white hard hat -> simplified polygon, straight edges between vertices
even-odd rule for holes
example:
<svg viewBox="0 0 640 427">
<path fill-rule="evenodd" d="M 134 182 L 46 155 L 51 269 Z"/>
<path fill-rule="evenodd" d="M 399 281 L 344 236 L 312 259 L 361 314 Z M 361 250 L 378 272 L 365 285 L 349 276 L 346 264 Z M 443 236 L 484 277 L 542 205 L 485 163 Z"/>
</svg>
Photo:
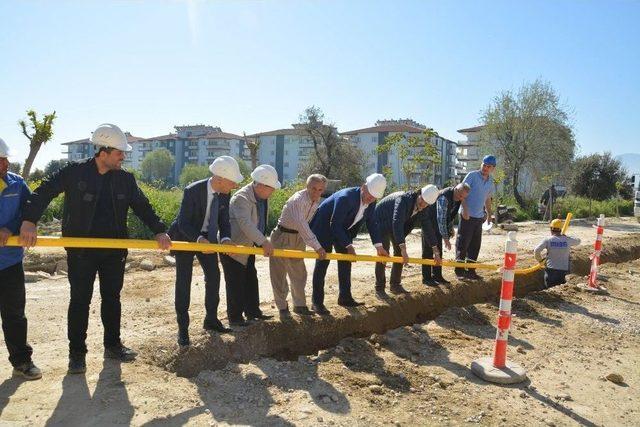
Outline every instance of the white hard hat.
<svg viewBox="0 0 640 427">
<path fill-rule="evenodd" d="M 421 196 L 424 201 L 428 204 L 430 205 L 435 203 L 439 195 L 439 191 L 437 187 L 437 186 L 430 184 L 425 186 L 421 189 Z"/>
<path fill-rule="evenodd" d="M 243 179 L 243 177 L 240 171 L 239 166 L 237 162 L 233 157 L 224 155 L 226 156 L 219 156 L 213 161 L 209 167 L 210 172 L 214 175 L 223 178 L 227 179 L 236 183 L 240 183 Z"/>
<path fill-rule="evenodd" d="M 370 174 L 366 179 L 366 185 L 367 189 L 371 195 L 378 199 L 382 198 L 387 184 L 386 179 L 383 175 L 378 173 Z"/>
<path fill-rule="evenodd" d="M 10 155 L 9 148 L 8 146 L 2 138 L 0 138 L 0 157 L 3 158 L 8 158 Z"/>
<path fill-rule="evenodd" d="M 274 167 L 270 165 L 264 164 L 266 165 L 260 165 L 254 169 L 254 170 L 251 174 L 251 178 L 256 182 L 277 189 L 281 188 L 281 184 L 278 180 L 278 176 L 277 172 Z"/>
<path fill-rule="evenodd" d="M 92 134 L 90 141 L 93 144 L 97 146 L 117 149 L 123 151 L 131 151 L 132 147 L 127 142 L 126 136 L 118 126 L 106 123 L 100 125 Z"/>
</svg>

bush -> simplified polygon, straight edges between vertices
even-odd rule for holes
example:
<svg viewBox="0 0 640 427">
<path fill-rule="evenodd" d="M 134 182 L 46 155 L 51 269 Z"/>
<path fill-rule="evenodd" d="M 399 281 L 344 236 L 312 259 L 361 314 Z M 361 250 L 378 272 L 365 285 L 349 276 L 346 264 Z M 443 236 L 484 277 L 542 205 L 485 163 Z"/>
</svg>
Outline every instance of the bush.
<svg viewBox="0 0 640 427">
<path fill-rule="evenodd" d="M 143 192 L 149 200 L 154 210 L 168 228 L 177 216 L 182 198 L 182 191 L 178 190 L 161 190 L 144 183 L 138 183 Z M 129 210 L 128 219 L 128 226 L 130 237 L 137 239 L 152 239 L 154 236 L 152 231 L 134 214 L 132 210 Z"/>
<path fill-rule="evenodd" d="M 573 216 L 578 218 L 591 217 L 595 217 L 603 214 L 607 217 L 614 217 L 618 215 L 617 207 L 621 216 L 633 216 L 633 200 L 628 200 L 610 199 L 602 201 L 591 200 L 591 208 L 590 205 L 590 199 L 576 196 L 566 196 L 556 200 L 554 208 L 554 213 L 564 218 L 568 212 L 572 212 Z"/>
<path fill-rule="evenodd" d="M 40 221 L 45 222 L 49 222 L 54 219 L 62 220 L 63 210 L 64 195 L 62 194 L 52 200 L 48 207 L 43 214 Z M 40 185 L 41 181 L 39 180 L 37 181 L 29 182 L 28 185 L 31 191 L 33 191 Z"/>
</svg>

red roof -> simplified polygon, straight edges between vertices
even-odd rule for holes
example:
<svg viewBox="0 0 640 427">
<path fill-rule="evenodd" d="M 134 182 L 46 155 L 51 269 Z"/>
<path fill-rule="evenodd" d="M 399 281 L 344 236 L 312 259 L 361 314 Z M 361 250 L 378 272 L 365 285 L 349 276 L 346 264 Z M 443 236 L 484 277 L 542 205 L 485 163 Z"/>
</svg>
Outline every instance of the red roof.
<svg viewBox="0 0 640 427">
<path fill-rule="evenodd" d="M 355 135 L 361 133 L 368 133 L 391 132 L 414 133 L 423 133 L 425 129 L 418 127 L 408 125 L 400 124 L 394 125 L 384 125 L 355 130 L 345 132 L 341 132 L 342 135 Z"/>
<path fill-rule="evenodd" d="M 457 132 L 461 133 L 470 132 L 476 132 L 481 131 L 484 127 L 484 125 L 479 125 L 477 126 L 463 129 L 459 129 Z"/>
</svg>

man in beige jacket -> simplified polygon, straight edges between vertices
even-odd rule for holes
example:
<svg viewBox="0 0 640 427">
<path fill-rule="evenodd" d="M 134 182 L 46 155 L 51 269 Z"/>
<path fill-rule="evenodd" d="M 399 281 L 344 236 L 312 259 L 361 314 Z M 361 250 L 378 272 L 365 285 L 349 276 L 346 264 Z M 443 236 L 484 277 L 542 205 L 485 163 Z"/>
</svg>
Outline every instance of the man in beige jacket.
<svg viewBox="0 0 640 427">
<path fill-rule="evenodd" d="M 269 165 L 260 165 L 250 174 L 253 181 L 236 192 L 231 199 L 229 212 L 231 229 L 231 240 L 233 244 L 249 246 L 261 246 L 264 251 L 264 256 L 271 257 L 274 247 L 265 235 L 267 222 L 268 204 L 268 198 L 281 186 L 275 169 Z M 221 256 L 226 285 L 227 309 L 229 324 L 233 326 L 247 326 L 247 320 L 264 320 L 274 317 L 265 315 L 259 309 L 259 291 L 257 273 L 255 266 L 255 255 L 230 254 Z"/>
<path fill-rule="evenodd" d="M 314 174 L 307 177 L 306 188 L 295 193 L 287 201 L 283 208 L 277 226 L 271 234 L 271 241 L 275 248 L 281 249 L 304 250 L 307 245 L 317 252 L 321 259 L 325 257 L 326 253 L 309 227 L 309 223 L 318 208 L 320 199 L 326 189 L 327 178 L 319 174 Z M 290 282 L 294 313 L 302 315 L 314 315 L 306 306 L 305 289 L 307 277 L 306 267 L 303 259 L 271 257 L 269 261 L 271 280 L 275 302 L 280 314 L 281 319 L 291 318 L 287 302 L 289 287 L 287 280 L 287 274 Z"/>
</svg>

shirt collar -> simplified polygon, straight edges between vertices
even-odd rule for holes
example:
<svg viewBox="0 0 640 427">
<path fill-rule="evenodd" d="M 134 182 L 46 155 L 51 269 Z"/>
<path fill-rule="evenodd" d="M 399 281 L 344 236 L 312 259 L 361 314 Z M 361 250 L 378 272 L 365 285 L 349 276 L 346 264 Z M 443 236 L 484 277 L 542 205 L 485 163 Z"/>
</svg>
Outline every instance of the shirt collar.
<svg viewBox="0 0 640 427">
<path fill-rule="evenodd" d="M 212 184 L 212 178 L 209 178 L 207 182 L 207 189 L 208 195 L 212 195 L 216 193 L 215 192 L 212 187 L 211 182 Z"/>
</svg>

